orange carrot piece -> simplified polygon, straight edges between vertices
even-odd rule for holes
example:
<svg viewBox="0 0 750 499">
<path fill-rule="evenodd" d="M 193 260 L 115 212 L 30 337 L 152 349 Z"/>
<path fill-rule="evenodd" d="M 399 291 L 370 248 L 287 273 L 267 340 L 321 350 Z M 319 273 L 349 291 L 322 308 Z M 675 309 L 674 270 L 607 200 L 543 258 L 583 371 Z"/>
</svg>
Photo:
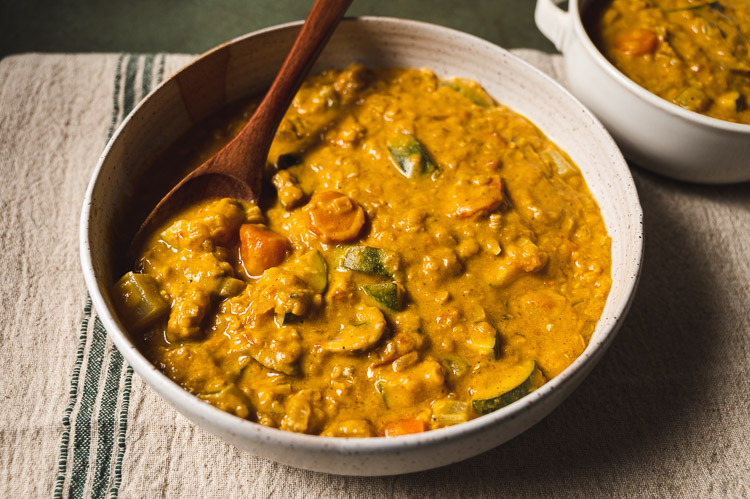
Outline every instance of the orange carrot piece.
<svg viewBox="0 0 750 499">
<path fill-rule="evenodd" d="M 307 216 L 306 221 L 307 229 L 328 242 L 338 243 L 352 240 L 358 236 L 365 222 L 364 210 L 355 202 L 343 194 L 333 191 L 325 191 L 313 195 L 309 203 L 304 209 Z"/>
<path fill-rule="evenodd" d="M 254 277 L 260 276 L 267 269 L 278 265 L 285 259 L 288 246 L 288 241 L 282 236 L 260 225 L 245 224 L 240 227 L 240 251 L 242 264 L 249 276 Z"/>
<path fill-rule="evenodd" d="M 426 428 L 425 422 L 419 419 L 403 419 L 385 425 L 382 430 L 383 436 L 390 437 L 424 432 Z"/>
<path fill-rule="evenodd" d="M 659 41 L 658 37 L 652 30 L 641 28 L 634 29 L 622 32 L 617 38 L 615 45 L 617 49 L 627 55 L 635 56 L 639 56 L 652 53 L 656 50 Z"/>
<path fill-rule="evenodd" d="M 485 216 L 496 210 L 504 202 L 503 185 L 501 179 L 496 176 L 491 176 L 484 185 L 476 185 L 470 190 L 463 189 L 455 191 L 452 198 L 452 203 L 448 212 L 448 217 L 461 219 L 478 215 Z"/>
</svg>

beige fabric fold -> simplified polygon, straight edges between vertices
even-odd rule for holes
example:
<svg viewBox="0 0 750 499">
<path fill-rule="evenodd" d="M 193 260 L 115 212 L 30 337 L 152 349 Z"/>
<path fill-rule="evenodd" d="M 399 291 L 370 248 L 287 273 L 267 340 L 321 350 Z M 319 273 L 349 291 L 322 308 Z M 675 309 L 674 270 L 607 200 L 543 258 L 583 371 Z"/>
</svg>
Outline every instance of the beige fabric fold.
<svg viewBox="0 0 750 499">
<path fill-rule="evenodd" d="M 26 54 L 0 60 L 0 276 L 0 373 L 0 497 L 80 496 L 165 497 L 591 497 L 667 496 L 684 497 L 750 497 L 750 184 L 721 187 L 695 186 L 661 178 L 635 167 L 633 171 L 645 214 L 646 248 L 642 279 L 632 310 L 610 351 L 592 374 L 568 400 L 538 425 L 505 445 L 470 460 L 441 469 L 403 476 L 375 478 L 342 477 L 295 470 L 245 453 L 201 430 L 171 409 L 125 365 L 119 371 L 111 343 L 101 332 L 102 344 L 95 344 L 96 311 L 85 309 L 87 298 L 78 260 L 78 215 L 87 182 L 114 122 L 120 120 L 130 98 L 137 102 L 143 91 L 190 60 L 192 56 L 54 55 Z M 561 58 L 523 49 L 518 54 L 560 79 Z M 132 96 L 121 92 L 127 75 L 133 76 Z"/>
</svg>

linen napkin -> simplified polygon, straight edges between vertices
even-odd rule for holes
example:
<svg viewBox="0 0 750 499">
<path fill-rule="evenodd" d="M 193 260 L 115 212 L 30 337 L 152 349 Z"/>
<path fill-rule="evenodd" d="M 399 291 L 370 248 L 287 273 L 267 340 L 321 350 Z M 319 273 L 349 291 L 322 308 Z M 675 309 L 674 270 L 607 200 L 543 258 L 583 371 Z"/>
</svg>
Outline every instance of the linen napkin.
<svg viewBox="0 0 750 499">
<path fill-rule="evenodd" d="M 750 184 L 720 187 L 690 185 L 661 178 L 634 167 L 633 171 L 645 214 L 646 248 L 642 279 L 634 305 L 610 351 L 581 387 L 545 420 L 505 445 L 469 460 L 437 470 L 394 477 L 363 478 L 328 475 L 289 468 L 243 452 L 201 430 L 173 410 L 134 373 L 113 346 L 92 307 L 80 271 L 78 249 L 78 217 L 86 185 L 103 146 L 123 117 L 161 80 L 192 59 L 191 55 L 131 54 L 44 55 L 26 54 L 0 60 L 0 273 L 0 373 L 0 497 L 339 497 L 612 497 L 645 496 L 748 497 L 750 491 Z M 561 57 L 521 49 L 516 53 L 561 80 Z"/>
</svg>

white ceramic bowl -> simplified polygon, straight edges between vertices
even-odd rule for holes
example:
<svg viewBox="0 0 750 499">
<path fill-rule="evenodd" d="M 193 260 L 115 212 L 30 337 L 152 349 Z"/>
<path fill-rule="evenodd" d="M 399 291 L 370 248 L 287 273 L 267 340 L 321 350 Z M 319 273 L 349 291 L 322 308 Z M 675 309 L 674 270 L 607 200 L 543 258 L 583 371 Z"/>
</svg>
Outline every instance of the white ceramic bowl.
<svg viewBox="0 0 750 499">
<path fill-rule="evenodd" d="M 562 11 L 553 0 L 537 0 L 535 16 L 536 24 L 542 32 L 563 53 L 569 89 L 600 118 L 617 142 L 628 159 L 659 174 L 685 181 L 714 184 L 735 183 L 750 180 L 750 125 L 733 123 L 702 115 L 686 110 L 651 93 L 631 80 L 616 68 L 599 52 L 584 29 L 580 13 L 596 0 L 569 0 L 568 12 Z"/>
<path fill-rule="evenodd" d="M 393 438 L 347 439 L 302 435 L 266 427 L 227 414 L 194 397 L 160 372 L 140 353 L 114 313 L 111 300 L 113 239 L 112 232 L 134 178 L 153 156 L 175 140 L 197 120 L 217 110 L 223 103 L 266 89 L 299 29 L 299 22 L 255 32 L 218 47 L 170 78 L 145 99 L 121 125 L 103 152 L 85 196 L 79 238 L 83 270 L 95 307 L 112 339 L 135 371 L 172 406 L 201 427 L 241 448 L 272 460 L 310 470 L 353 475 L 397 474 L 433 468 L 465 459 L 501 444 L 538 422 L 566 398 L 591 370 L 612 341 L 631 302 L 638 279 L 643 246 L 642 213 L 630 172 L 614 142 L 593 115 L 554 81 L 497 46 L 464 33 L 424 23 L 388 18 L 360 18 L 344 20 L 318 61 L 315 70 L 331 67 L 343 68 L 357 61 L 372 67 L 430 67 L 440 75 L 458 75 L 480 81 L 491 95 L 532 120 L 578 164 L 599 204 L 612 241 L 613 283 L 602 317 L 585 352 L 562 374 L 525 398 L 498 411 L 460 425 L 419 434 Z"/>
</svg>

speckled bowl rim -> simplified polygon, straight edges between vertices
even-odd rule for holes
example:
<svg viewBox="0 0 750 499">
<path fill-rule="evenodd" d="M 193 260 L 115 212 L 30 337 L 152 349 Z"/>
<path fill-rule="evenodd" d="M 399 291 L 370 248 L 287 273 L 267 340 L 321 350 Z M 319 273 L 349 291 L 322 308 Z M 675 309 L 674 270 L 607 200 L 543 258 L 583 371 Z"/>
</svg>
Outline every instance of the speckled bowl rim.
<svg viewBox="0 0 750 499">
<path fill-rule="evenodd" d="M 453 426 L 417 434 L 388 438 L 374 438 L 356 439 L 299 434 L 264 426 L 235 416 L 214 407 L 186 391 L 160 371 L 139 351 L 120 328 L 117 321 L 107 306 L 95 274 L 91 257 L 89 239 L 89 221 L 91 217 L 92 193 L 104 162 L 118 136 L 147 99 L 143 99 L 122 122 L 106 146 L 94 170 L 85 195 L 80 221 L 80 253 L 85 282 L 90 292 L 93 304 L 105 328 L 122 355 L 139 375 L 171 404 L 225 429 L 232 434 L 250 441 L 273 441 L 275 445 L 292 450 L 297 449 L 343 455 L 378 455 L 393 454 L 411 447 L 429 448 L 450 441 L 459 440 L 480 432 L 488 427 L 519 418 L 532 406 L 539 404 L 564 385 L 579 383 L 598 360 L 596 353 L 610 345 L 631 305 L 639 279 L 643 252 L 642 212 L 633 180 L 624 160 L 617 162 L 620 176 L 628 184 L 623 186 L 638 224 L 633 228 L 636 248 L 632 271 L 623 287 L 624 297 L 616 306 L 611 317 L 581 355 L 559 375 L 529 395 L 493 413 Z M 576 102 L 592 124 L 610 140 L 612 150 L 619 154 L 619 150 L 598 119 L 564 88 L 539 70 L 503 49 L 487 41 L 460 31 L 424 22 L 386 17 L 364 16 L 343 20 L 369 23 L 388 22 L 401 24 L 404 29 L 441 30 L 447 37 L 465 37 L 473 42 L 504 52 L 518 63 L 527 66 L 538 78 L 548 80 L 569 98 Z M 226 45 L 271 31 L 299 25 L 303 22 L 298 21 L 274 26 L 243 35 L 208 51 L 190 64 L 207 57 Z M 150 95 L 158 91 L 169 80 L 165 80 Z"/>
<path fill-rule="evenodd" d="M 750 124 L 737 123 L 719 119 L 685 109 L 649 91 L 636 83 L 610 62 L 599 50 L 593 42 L 584 26 L 579 6 L 580 0 L 572 0 L 569 5 L 569 14 L 573 19 L 573 27 L 575 34 L 581 42 L 589 56 L 611 77 L 631 93 L 668 114 L 708 127 L 716 129 L 747 134 L 750 141 Z M 601 0 L 589 0 L 590 4 Z M 554 0 L 558 3 L 562 0 Z"/>
</svg>

